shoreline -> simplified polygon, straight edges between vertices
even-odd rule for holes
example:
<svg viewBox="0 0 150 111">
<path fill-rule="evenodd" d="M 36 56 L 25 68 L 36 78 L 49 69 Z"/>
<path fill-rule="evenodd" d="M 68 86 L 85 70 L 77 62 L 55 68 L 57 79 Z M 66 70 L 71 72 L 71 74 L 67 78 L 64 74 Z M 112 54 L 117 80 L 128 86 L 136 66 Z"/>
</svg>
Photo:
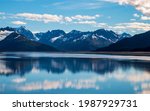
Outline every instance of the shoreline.
<svg viewBox="0 0 150 111">
<path fill-rule="evenodd" d="M 90 51 L 85 51 L 77 52 L 79 51 L 75 52 L 45 52 L 31 51 L 7 51 L 9 52 L 5 51 L 7 52 L 0 52 L 1 53 L 51 53 L 64 54 L 62 53 L 67 54 L 96 54 L 111 55 L 116 55 L 131 56 L 150 56 L 150 52 L 123 52 L 125 51 L 119 52 L 96 52 L 92 51 L 94 52 Z"/>
<path fill-rule="evenodd" d="M 104 55 L 124 55 L 124 56 L 150 56 L 150 52 L 71 52 L 71 53 L 74 53 L 74 54 L 104 54 Z M 68 53 L 68 52 L 67 52 Z M 69 52 L 70 53 L 70 52 Z"/>
</svg>

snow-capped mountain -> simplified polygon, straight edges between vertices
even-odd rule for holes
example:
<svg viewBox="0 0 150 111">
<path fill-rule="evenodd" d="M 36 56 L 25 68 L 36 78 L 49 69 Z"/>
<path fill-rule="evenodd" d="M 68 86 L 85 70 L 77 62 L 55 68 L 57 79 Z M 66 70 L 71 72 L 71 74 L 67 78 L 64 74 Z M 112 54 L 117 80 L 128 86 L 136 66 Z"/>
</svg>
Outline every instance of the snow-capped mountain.
<svg viewBox="0 0 150 111">
<path fill-rule="evenodd" d="M 150 31 L 148 31 L 146 32 L 141 34 L 137 34 L 132 37 L 128 38 L 130 37 L 121 40 L 117 42 L 106 47 L 97 49 L 97 51 L 116 51 L 114 52 L 119 51 L 142 51 L 140 52 L 145 51 L 150 51 Z"/>
<path fill-rule="evenodd" d="M 51 30 L 53 31 L 48 31 L 45 33 L 38 33 L 34 35 L 40 40 L 38 41 L 40 41 L 46 44 L 49 44 L 49 42 L 54 42 L 58 37 L 66 35 L 64 34 L 66 33 L 62 30 Z M 55 39 L 55 37 L 56 37 L 56 38 Z"/>
<path fill-rule="evenodd" d="M 36 41 L 39 39 L 29 30 L 25 28 L 27 27 L 22 26 L 21 27 L 15 28 L 8 27 L 2 28 L 0 28 L 0 35 L 1 39 L 0 40 L 2 40 L 10 34 L 14 32 L 16 32 L 26 37 L 27 39 Z"/>
<path fill-rule="evenodd" d="M 127 38 L 131 37 L 131 35 L 126 33 L 120 34 L 118 34 L 110 30 L 100 29 L 95 31 L 91 31 L 83 32 L 77 30 L 73 30 L 70 32 L 66 33 L 62 30 L 55 30 L 44 32 L 42 32 L 34 34 L 24 26 L 20 26 L 22 27 L 14 28 L 9 27 L 1 28 L 0 29 L 0 41 L 4 39 L 9 35 L 14 32 L 26 37 L 26 39 L 33 41 L 36 41 L 40 43 L 55 47 L 56 48 L 63 51 L 85 51 L 96 50 L 96 49 L 108 46 L 111 44 L 115 43 L 125 38 Z"/>
<path fill-rule="evenodd" d="M 0 51 L 41 51 L 39 52 L 44 51 L 50 51 L 48 52 L 52 51 L 55 52 L 53 51 L 58 51 L 58 50 L 51 46 L 40 43 L 36 41 L 33 41 L 28 39 L 24 36 L 18 33 L 14 32 L 10 34 L 6 37 L 6 38 L 1 41 L 0 42 Z"/>
<path fill-rule="evenodd" d="M 72 32 L 66 33 L 61 30 L 55 30 L 49 31 L 45 33 L 40 33 L 34 34 L 39 38 L 39 42 L 45 43 L 46 44 L 55 46 L 55 47 L 65 51 L 83 51 L 96 50 L 98 48 L 105 47 L 113 43 L 115 43 L 120 40 L 127 37 L 131 37 L 131 35 L 124 33 L 119 35 L 112 31 L 109 31 L 104 29 L 100 29 L 92 32 L 83 32 L 75 30 L 70 31 Z"/>
<path fill-rule="evenodd" d="M 20 34 L 25 35 L 23 36 L 27 37 L 27 39 L 31 40 L 35 40 L 35 41 L 39 39 L 29 30 L 25 28 L 27 27 L 22 26 L 18 28 L 15 28 L 15 31 Z"/>
</svg>

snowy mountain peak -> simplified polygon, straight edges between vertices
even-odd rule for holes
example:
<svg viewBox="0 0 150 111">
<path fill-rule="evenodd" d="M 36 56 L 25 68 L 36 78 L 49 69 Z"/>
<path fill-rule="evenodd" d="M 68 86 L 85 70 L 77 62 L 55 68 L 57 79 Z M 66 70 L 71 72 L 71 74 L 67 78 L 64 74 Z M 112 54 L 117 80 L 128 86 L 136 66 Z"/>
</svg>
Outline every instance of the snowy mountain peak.
<svg viewBox="0 0 150 111">
<path fill-rule="evenodd" d="M 26 38 L 27 36 L 27 39 L 31 40 L 35 40 L 35 41 L 39 39 L 29 30 L 25 28 L 27 27 L 23 26 L 18 27 L 20 28 L 16 28 L 16 32 L 17 32 L 25 36 Z"/>
</svg>

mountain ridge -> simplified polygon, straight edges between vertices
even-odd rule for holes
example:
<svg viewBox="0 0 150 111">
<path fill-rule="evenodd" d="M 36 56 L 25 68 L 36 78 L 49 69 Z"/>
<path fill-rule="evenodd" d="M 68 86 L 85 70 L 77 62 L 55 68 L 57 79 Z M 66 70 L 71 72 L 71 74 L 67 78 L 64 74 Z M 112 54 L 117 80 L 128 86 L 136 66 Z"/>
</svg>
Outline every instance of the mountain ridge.
<svg viewBox="0 0 150 111">
<path fill-rule="evenodd" d="M 6 38 L 1 41 L 0 42 L 0 50 L 1 52 L 12 51 L 50 51 L 48 52 L 53 51 L 58 51 L 58 50 L 54 48 L 44 44 L 39 43 L 35 41 L 32 41 L 28 39 L 22 35 L 19 34 L 15 32 L 12 33 L 6 37 Z"/>
<path fill-rule="evenodd" d="M 48 48 L 54 51 L 58 50 L 63 51 L 69 52 L 84 51 L 132 51 L 150 51 L 150 31 L 141 34 L 137 34 L 133 36 L 127 33 L 118 34 L 110 30 L 103 29 L 99 29 L 95 31 L 87 31 L 85 32 L 77 30 L 73 30 L 67 33 L 64 31 L 59 29 L 57 30 L 53 30 L 45 32 L 36 33 L 34 34 L 29 30 L 25 27 L 21 26 L 22 27 L 14 28 L 10 27 L 0 28 L 0 43 L 1 48 L 0 48 L 2 52 L 5 48 L 8 49 L 7 47 L 12 48 L 8 44 L 4 44 L 4 40 L 8 42 L 8 40 L 10 45 L 11 43 L 11 39 L 14 43 L 14 38 L 21 47 L 22 45 L 18 42 L 22 42 L 23 41 L 19 41 L 17 37 L 14 33 L 15 33 L 22 37 L 21 40 L 25 40 L 26 48 L 29 50 L 31 49 L 27 48 L 28 47 L 32 47 L 34 49 L 35 48 L 33 44 L 37 44 L 40 45 L 39 51 L 43 50 L 40 50 L 42 45 L 44 46 L 42 47 Z M 13 39 L 10 38 L 10 34 L 11 36 Z M 2 50 L 2 47 L 6 47 L 4 48 Z M 16 50 L 18 50 L 17 48 L 16 46 Z M 35 50 L 37 51 L 39 50 L 37 49 Z M 28 44 L 29 46 L 26 45 Z"/>
<path fill-rule="evenodd" d="M 147 32 L 139 34 L 137 34 L 130 38 L 126 38 L 115 43 L 110 45 L 107 47 L 101 48 L 96 50 L 99 51 L 150 51 L 150 31 L 147 31 Z"/>
<path fill-rule="evenodd" d="M 70 51 L 85 51 L 96 50 L 98 48 L 102 47 L 107 46 L 118 41 L 119 40 L 123 39 L 127 37 L 131 37 L 132 36 L 128 34 L 124 35 L 120 35 L 112 31 L 107 30 L 103 29 L 98 29 L 100 30 L 92 31 L 82 32 L 77 30 L 73 30 L 67 33 L 66 33 L 62 30 L 56 30 L 58 31 L 57 35 L 51 34 L 51 32 L 49 31 L 44 33 L 40 33 L 34 34 L 39 38 L 39 42 L 49 45 L 55 46 L 57 48 L 61 48 L 61 50 Z"/>
</svg>

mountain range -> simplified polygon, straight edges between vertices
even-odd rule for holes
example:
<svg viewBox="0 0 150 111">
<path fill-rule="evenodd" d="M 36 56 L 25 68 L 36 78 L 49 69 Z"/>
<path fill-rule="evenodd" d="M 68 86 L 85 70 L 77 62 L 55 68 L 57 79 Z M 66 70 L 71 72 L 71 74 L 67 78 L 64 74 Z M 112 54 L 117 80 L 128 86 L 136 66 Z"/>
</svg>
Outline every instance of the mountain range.
<svg viewBox="0 0 150 111">
<path fill-rule="evenodd" d="M 58 51 L 58 50 L 54 48 L 54 47 L 39 43 L 40 42 L 33 41 L 28 39 L 24 36 L 16 32 L 13 32 L 4 39 L 0 41 L 0 51 Z"/>
<path fill-rule="evenodd" d="M 134 36 L 130 38 L 126 38 L 115 43 L 110 45 L 107 47 L 101 48 L 96 50 L 99 51 L 150 51 L 150 31 L 140 34 L 134 35 Z"/>
<path fill-rule="evenodd" d="M 62 30 L 55 30 L 49 31 L 45 33 L 39 33 L 35 34 L 38 39 L 39 37 L 39 42 L 49 45 L 51 45 L 61 50 L 66 51 L 88 51 L 95 50 L 99 48 L 107 46 L 113 43 L 115 43 L 120 40 L 124 38 L 128 38 L 132 36 L 131 35 L 124 33 L 120 35 L 115 33 L 116 32 L 106 30 L 104 29 L 100 29 L 92 32 L 83 32 L 75 30 L 70 31 L 72 32 L 66 33 Z"/>
<path fill-rule="evenodd" d="M 110 30 L 101 29 L 94 31 L 80 32 L 82 31 L 72 30 L 71 32 L 67 33 L 62 30 L 55 30 L 44 32 L 37 33 L 33 34 L 30 30 L 26 29 L 24 26 L 20 26 L 22 27 L 14 28 L 10 27 L 0 28 L 0 41 L 1 51 L 9 51 L 7 47 L 11 47 L 11 48 L 15 47 L 14 50 L 20 50 L 24 51 L 29 49 L 27 48 L 34 44 L 31 49 L 37 51 L 38 51 L 38 49 L 41 51 L 43 48 L 36 49 L 35 44 L 37 44 L 37 46 L 43 46 L 48 48 L 49 46 L 49 51 L 59 50 L 64 51 L 93 51 L 100 48 L 109 46 L 110 45 L 122 40 L 126 38 L 131 38 L 131 35 L 126 33 L 120 34 L 118 34 Z M 19 40 L 25 39 L 23 44 L 27 44 L 25 45 L 24 46 L 22 50 L 21 47 L 23 41 L 18 41 L 18 39 L 12 39 L 13 38 L 15 38 L 20 35 Z M 12 38 L 11 39 L 12 43 L 9 40 L 9 44 L 6 45 L 7 41 L 8 43 L 8 38 Z M 15 44 L 17 40 L 18 46 L 12 45 L 14 42 Z"/>
</svg>

